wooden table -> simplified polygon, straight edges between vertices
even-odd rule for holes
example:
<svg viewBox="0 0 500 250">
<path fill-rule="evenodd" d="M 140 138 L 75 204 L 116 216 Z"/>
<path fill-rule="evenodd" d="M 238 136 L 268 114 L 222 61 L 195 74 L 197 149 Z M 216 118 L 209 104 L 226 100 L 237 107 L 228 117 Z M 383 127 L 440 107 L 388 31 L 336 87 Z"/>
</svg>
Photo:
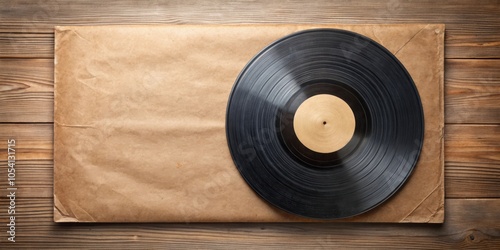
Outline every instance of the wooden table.
<svg viewBox="0 0 500 250">
<path fill-rule="evenodd" d="M 146 3 L 131 1 L 16 1 L 0 0 L 0 233 L 0 247 L 39 247 L 136 248 L 169 247 L 209 248 L 270 247 L 303 248 L 360 247 L 409 247 L 430 248 L 479 246 L 486 247 L 500 247 L 500 1 L 494 1 L 405 1 L 401 0 L 373 1 L 321 1 L 308 3 L 299 1 L 153 1 Z M 53 92 L 53 26 L 58 25 L 80 25 L 158 23 L 265 23 L 446 23 L 445 54 L 445 93 L 446 121 L 445 133 L 446 175 L 446 216 L 444 225 L 404 224 L 355 224 L 335 223 L 313 224 L 243 224 L 56 224 L 52 222 L 53 206 L 52 192 Z M 6 150 L 8 138 L 16 138 L 16 184 L 18 188 L 16 202 L 16 243 L 7 242 L 7 171 Z"/>
</svg>

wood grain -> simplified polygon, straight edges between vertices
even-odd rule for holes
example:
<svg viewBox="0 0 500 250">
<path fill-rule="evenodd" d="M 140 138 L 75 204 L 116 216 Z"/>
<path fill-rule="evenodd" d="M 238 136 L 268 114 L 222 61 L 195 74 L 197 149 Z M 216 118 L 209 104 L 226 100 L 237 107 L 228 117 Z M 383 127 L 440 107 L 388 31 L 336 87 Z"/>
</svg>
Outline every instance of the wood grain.
<svg viewBox="0 0 500 250">
<path fill-rule="evenodd" d="M 0 52 L 4 48 L 17 47 L 17 49 L 9 49 L 0 56 L 24 57 L 31 56 L 52 58 L 51 45 L 41 49 L 36 44 L 44 46 L 52 42 L 52 38 L 39 35 L 39 33 L 51 34 L 55 25 L 93 25 L 116 24 L 150 24 L 217 23 L 300 23 L 376 24 L 399 23 L 446 23 L 446 58 L 500 58 L 500 5 L 498 1 L 481 1 L 480 5 L 472 1 L 449 0 L 445 1 L 420 1 L 398 0 L 376 1 L 367 0 L 359 1 L 322 1 L 306 4 L 298 0 L 286 1 L 233 1 L 223 0 L 202 2 L 193 0 L 177 1 L 152 1 L 145 3 L 134 1 L 39 1 L 34 4 L 25 4 L 20 0 L 1 0 L 0 4 L 2 8 L 0 12 Z M 23 40 L 22 36 L 34 37 L 29 41 Z"/>
<path fill-rule="evenodd" d="M 500 60 L 446 60 L 445 65 L 445 114 L 447 123 L 500 123 Z"/>
<path fill-rule="evenodd" d="M 485 163 L 500 164 L 500 125 L 447 125 L 445 128 L 445 161 L 455 163 Z"/>
<path fill-rule="evenodd" d="M 53 94 L 53 60 L 39 59 L 0 59 L 0 122 L 53 122 L 53 105 L 54 101 Z"/>
<path fill-rule="evenodd" d="M 361 248 L 377 247 L 390 248 L 420 248 L 431 249 L 477 247 L 492 249 L 500 244 L 500 231 L 498 227 L 500 216 L 496 209 L 500 206 L 500 200 L 496 199 L 446 199 L 446 212 L 445 225 L 406 224 L 364 224 L 328 223 L 255 223 L 249 224 L 237 223 L 205 224 L 201 223 L 185 224 L 146 224 L 142 223 L 130 224 L 56 224 L 52 222 L 52 199 L 30 199 L 21 197 L 16 200 L 18 205 L 17 215 L 20 219 L 16 233 L 16 247 L 25 247 L 36 248 L 40 246 L 51 248 L 73 248 L 85 242 L 85 248 L 127 249 L 176 248 L 190 246 L 190 248 L 216 248 L 233 249 L 261 247 L 283 249 L 307 249 L 311 248 L 328 249 L 347 246 Z M 6 207 L 7 201 L 3 196 L 0 200 L 0 207 Z M 1 213 L 0 220 L 5 221 L 5 213 Z M 0 243 L 4 243 L 7 237 L 0 237 Z"/>
<path fill-rule="evenodd" d="M 447 198 L 500 198 L 500 125 L 446 125 L 445 130 L 445 181 Z M 52 163 L 53 145 L 52 124 L 0 124 L 0 142 L 5 141 L 9 138 L 15 138 L 16 142 L 18 165 L 17 171 L 19 190 L 23 197 L 52 197 L 53 168 Z M 6 176 L 6 161 L 0 161 L 0 176 Z M 6 143 L 0 146 L 0 159 L 5 159 Z M 4 180 L 0 180 L 0 190 L 5 190 L 8 183 Z"/>
<path fill-rule="evenodd" d="M 54 34 L 50 33 L 0 33 L 0 58 L 54 58 Z"/>
<path fill-rule="evenodd" d="M 7 140 L 11 139 L 15 139 L 16 160 L 53 160 L 53 124 L 0 124 L 0 158 L 4 164 L 7 157 Z"/>
<path fill-rule="evenodd" d="M 18 160 L 16 163 L 16 180 L 15 184 L 18 189 L 16 193 L 19 197 L 34 198 L 42 198 L 40 197 L 48 198 L 53 196 L 53 164 L 52 160 Z M 6 178 L 2 178 L 0 182 L 0 193 L 1 197 L 5 196 L 3 192 L 7 190 L 8 184 Z M 7 176 L 7 161 L 0 161 L 0 176 Z"/>
<path fill-rule="evenodd" d="M 495 197 L 500 198 L 500 125 L 445 125 L 445 175 L 446 197 Z"/>
<path fill-rule="evenodd" d="M 445 61 L 445 117 L 447 123 L 500 123 L 500 66 L 500 60 L 466 60 L 450 59 Z M 0 123 L 5 122 L 53 122 L 53 59 L 0 59 L 0 108 Z"/>
</svg>

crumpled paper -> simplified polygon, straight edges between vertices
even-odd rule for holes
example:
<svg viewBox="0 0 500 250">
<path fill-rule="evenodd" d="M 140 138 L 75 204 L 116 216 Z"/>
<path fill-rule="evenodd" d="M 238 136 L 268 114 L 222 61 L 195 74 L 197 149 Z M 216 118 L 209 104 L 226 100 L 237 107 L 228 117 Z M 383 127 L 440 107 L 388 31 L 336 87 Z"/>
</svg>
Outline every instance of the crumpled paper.
<svg viewBox="0 0 500 250">
<path fill-rule="evenodd" d="M 443 95 L 444 25 L 436 24 L 406 25 L 157 25 L 135 26 L 58 26 L 55 31 L 54 200 L 54 221 L 59 222 L 275 222 L 318 221 L 291 215 L 270 205 L 253 192 L 239 174 L 233 163 L 227 146 L 224 126 L 227 100 L 236 77 L 249 60 L 269 43 L 294 32 L 312 28 L 334 28 L 350 30 L 368 36 L 387 48 L 404 64 L 416 83 L 423 103 L 425 118 L 425 135 L 423 149 L 417 166 L 405 185 L 392 197 L 380 206 L 364 214 L 339 221 L 372 222 L 420 222 L 441 223 L 444 217 Z M 354 49 L 363 49 L 363 45 L 353 40 Z"/>
</svg>

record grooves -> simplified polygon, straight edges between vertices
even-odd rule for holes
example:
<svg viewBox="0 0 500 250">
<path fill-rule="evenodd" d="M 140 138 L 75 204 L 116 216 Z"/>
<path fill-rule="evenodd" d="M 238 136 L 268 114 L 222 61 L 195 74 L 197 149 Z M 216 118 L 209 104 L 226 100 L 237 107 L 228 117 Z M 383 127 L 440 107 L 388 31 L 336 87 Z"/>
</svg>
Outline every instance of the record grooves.
<svg viewBox="0 0 500 250">
<path fill-rule="evenodd" d="M 232 157 L 241 175 L 257 194 L 272 204 L 291 213 L 316 219 L 332 219 L 350 217 L 368 211 L 385 201 L 402 186 L 411 173 L 418 159 L 423 142 L 424 122 L 422 106 L 418 92 L 409 74 L 401 63 L 386 49 L 371 39 L 349 31 L 330 29 L 318 29 L 299 32 L 283 38 L 270 45 L 254 57 L 241 72 L 232 90 L 227 107 L 226 130 L 228 143 Z M 329 103 L 347 103 L 338 106 Z M 340 138 L 348 138 L 342 144 Z M 351 110 L 345 111 L 344 105 Z"/>
</svg>

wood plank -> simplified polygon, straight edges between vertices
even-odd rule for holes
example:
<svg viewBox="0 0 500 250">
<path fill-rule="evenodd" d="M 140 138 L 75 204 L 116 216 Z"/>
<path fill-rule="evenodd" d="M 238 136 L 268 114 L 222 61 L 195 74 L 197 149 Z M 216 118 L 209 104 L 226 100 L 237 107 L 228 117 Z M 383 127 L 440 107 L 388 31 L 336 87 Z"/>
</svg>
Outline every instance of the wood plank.
<svg viewBox="0 0 500 250">
<path fill-rule="evenodd" d="M 53 122 L 53 92 L 25 92 L 21 90 L 10 93 L 0 93 L 0 122 Z"/>
<path fill-rule="evenodd" d="M 500 198 L 500 125 L 448 125 L 444 128 L 446 132 L 445 141 L 445 181 L 447 198 Z M 0 142 L 5 142 L 10 137 L 16 138 L 17 157 L 17 175 L 19 190 L 23 197 L 51 197 L 53 192 L 52 187 L 53 178 L 52 155 L 52 124 L 0 124 Z M 0 147 L 0 176 L 6 176 L 6 160 L 5 149 L 7 145 L 3 143 Z M 7 186 L 6 180 L 0 180 L 0 190 L 5 190 Z"/>
<path fill-rule="evenodd" d="M 53 124 L 0 124 L 0 159 L 4 164 L 7 157 L 7 140 L 11 139 L 15 139 L 16 161 L 25 160 L 53 160 Z"/>
<path fill-rule="evenodd" d="M 445 161 L 451 163 L 468 163 L 472 164 L 479 163 L 500 163 L 500 125 L 496 124 L 497 125 L 447 125 L 445 128 Z"/>
<path fill-rule="evenodd" d="M 450 59 L 445 61 L 445 97 L 445 118 L 447 123 L 500 123 L 500 66 L 500 60 L 464 60 Z M 0 108 L 0 122 L 53 122 L 53 59 L 0 59 Z"/>
<path fill-rule="evenodd" d="M 53 60 L 41 59 L 0 59 L 0 108 L 0 122 L 53 122 Z"/>
<path fill-rule="evenodd" d="M 447 123 L 500 123 L 500 60 L 446 60 L 445 65 L 445 114 Z"/>
<path fill-rule="evenodd" d="M 16 173 L 15 171 L 16 176 L 15 185 L 18 189 L 16 193 L 21 197 L 32 198 L 38 198 L 43 197 L 48 198 L 53 196 L 53 160 L 17 160 L 15 165 Z M 3 157 L 0 163 L 0 177 L 7 177 L 8 172 L 7 163 Z M 0 190 L 4 191 L 9 187 L 7 178 L 0 178 Z"/>
<path fill-rule="evenodd" d="M 53 92 L 53 68 L 54 70 L 53 60 L 41 59 L 0 59 L 0 91 L 4 92 L 13 92 L 23 90 L 33 92 Z"/>
<path fill-rule="evenodd" d="M 500 231 L 498 230 L 500 215 L 497 210 L 500 205 L 500 199 L 446 199 L 446 224 L 440 225 L 410 224 L 314 223 L 235 223 L 149 224 L 142 223 L 128 224 L 56 224 L 52 222 L 52 199 L 28 199 L 20 197 L 16 199 L 16 247 L 25 247 L 36 248 L 41 246 L 50 248 L 69 247 L 103 248 L 110 249 L 137 248 L 141 249 L 182 247 L 187 248 L 222 248 L 233 249 L 262 247 L 283 249 L 287 248 L 308 249 L 312 247 L 319 248 L 351 247 L 362 248 L 376 247 L 393 248 L 422 248 L 429 249 L 482 247 L 492 249 L 500 244 Z M 7 207 L 7 198 L 0 197 L 0 207 Z M 7 244 L 7 237 L 0 237 L 0 244 Z M 0 213 L 1 221 L 6 221 L 6 213 Z"/>
<path fill-rule="evenodd" d="M 494 163 L 465 163 L 447 162 L 445 165 L 445 196 L 448 198 L 500 198 L 500 165 L 498 162 Z"/>
<path fill-rule="evenodd" d="M 446 125 L 445 130 L 445 175 L 446 197 L 500 197 L 500 125 Z"/>
<path fill-rule="evenodd" d="M 54 58 L 54 34 L 50 33 L 0 33 L 0 58 Z"/>
<path fill-rule="evenodd" d="M 447 58 L 500 58 L 500 5 L 498 1 L 482 1 L 480 5 L 472 1 L 461 1 L 457 0 L 416 2 L 404 0 L 390 1 L 323 1 L 305 4 L 301 1 L 233 1 L 221 0 L 201 3 L 195 0 L 175 1 L 153 1 L 145 4 L 130 0 L 126 1 L 85 1 L 68 3 L 64 1 L 40 1 L 35 4 L 22 4 L 23 0 L 1 0 L 0 31 L 5 43 L 15 42 L 14 44 L 2 46 L 26 46 L 26 50 L 20 49 L 21 53 L 7 52 L 10 56 L 29 56 L 29 48 L 37 47 L 33 43 L 17 39 L 17 33 L 25 33 L 32 37 L 39 33 L 52 33 L 54 25 L 86 25 L 127 24 L 230 23 L 344 23 L 348 24 L 417 23 L 445 23 L 447 26 L 445 54 Z M 33 57 L 52 57 L 47 51 L 53 47 L 33 50 Z M 53 40 L 38 41 L 44 46 Z M 38 37 L 33 40 L 42 39 Z"/>
</svg>

